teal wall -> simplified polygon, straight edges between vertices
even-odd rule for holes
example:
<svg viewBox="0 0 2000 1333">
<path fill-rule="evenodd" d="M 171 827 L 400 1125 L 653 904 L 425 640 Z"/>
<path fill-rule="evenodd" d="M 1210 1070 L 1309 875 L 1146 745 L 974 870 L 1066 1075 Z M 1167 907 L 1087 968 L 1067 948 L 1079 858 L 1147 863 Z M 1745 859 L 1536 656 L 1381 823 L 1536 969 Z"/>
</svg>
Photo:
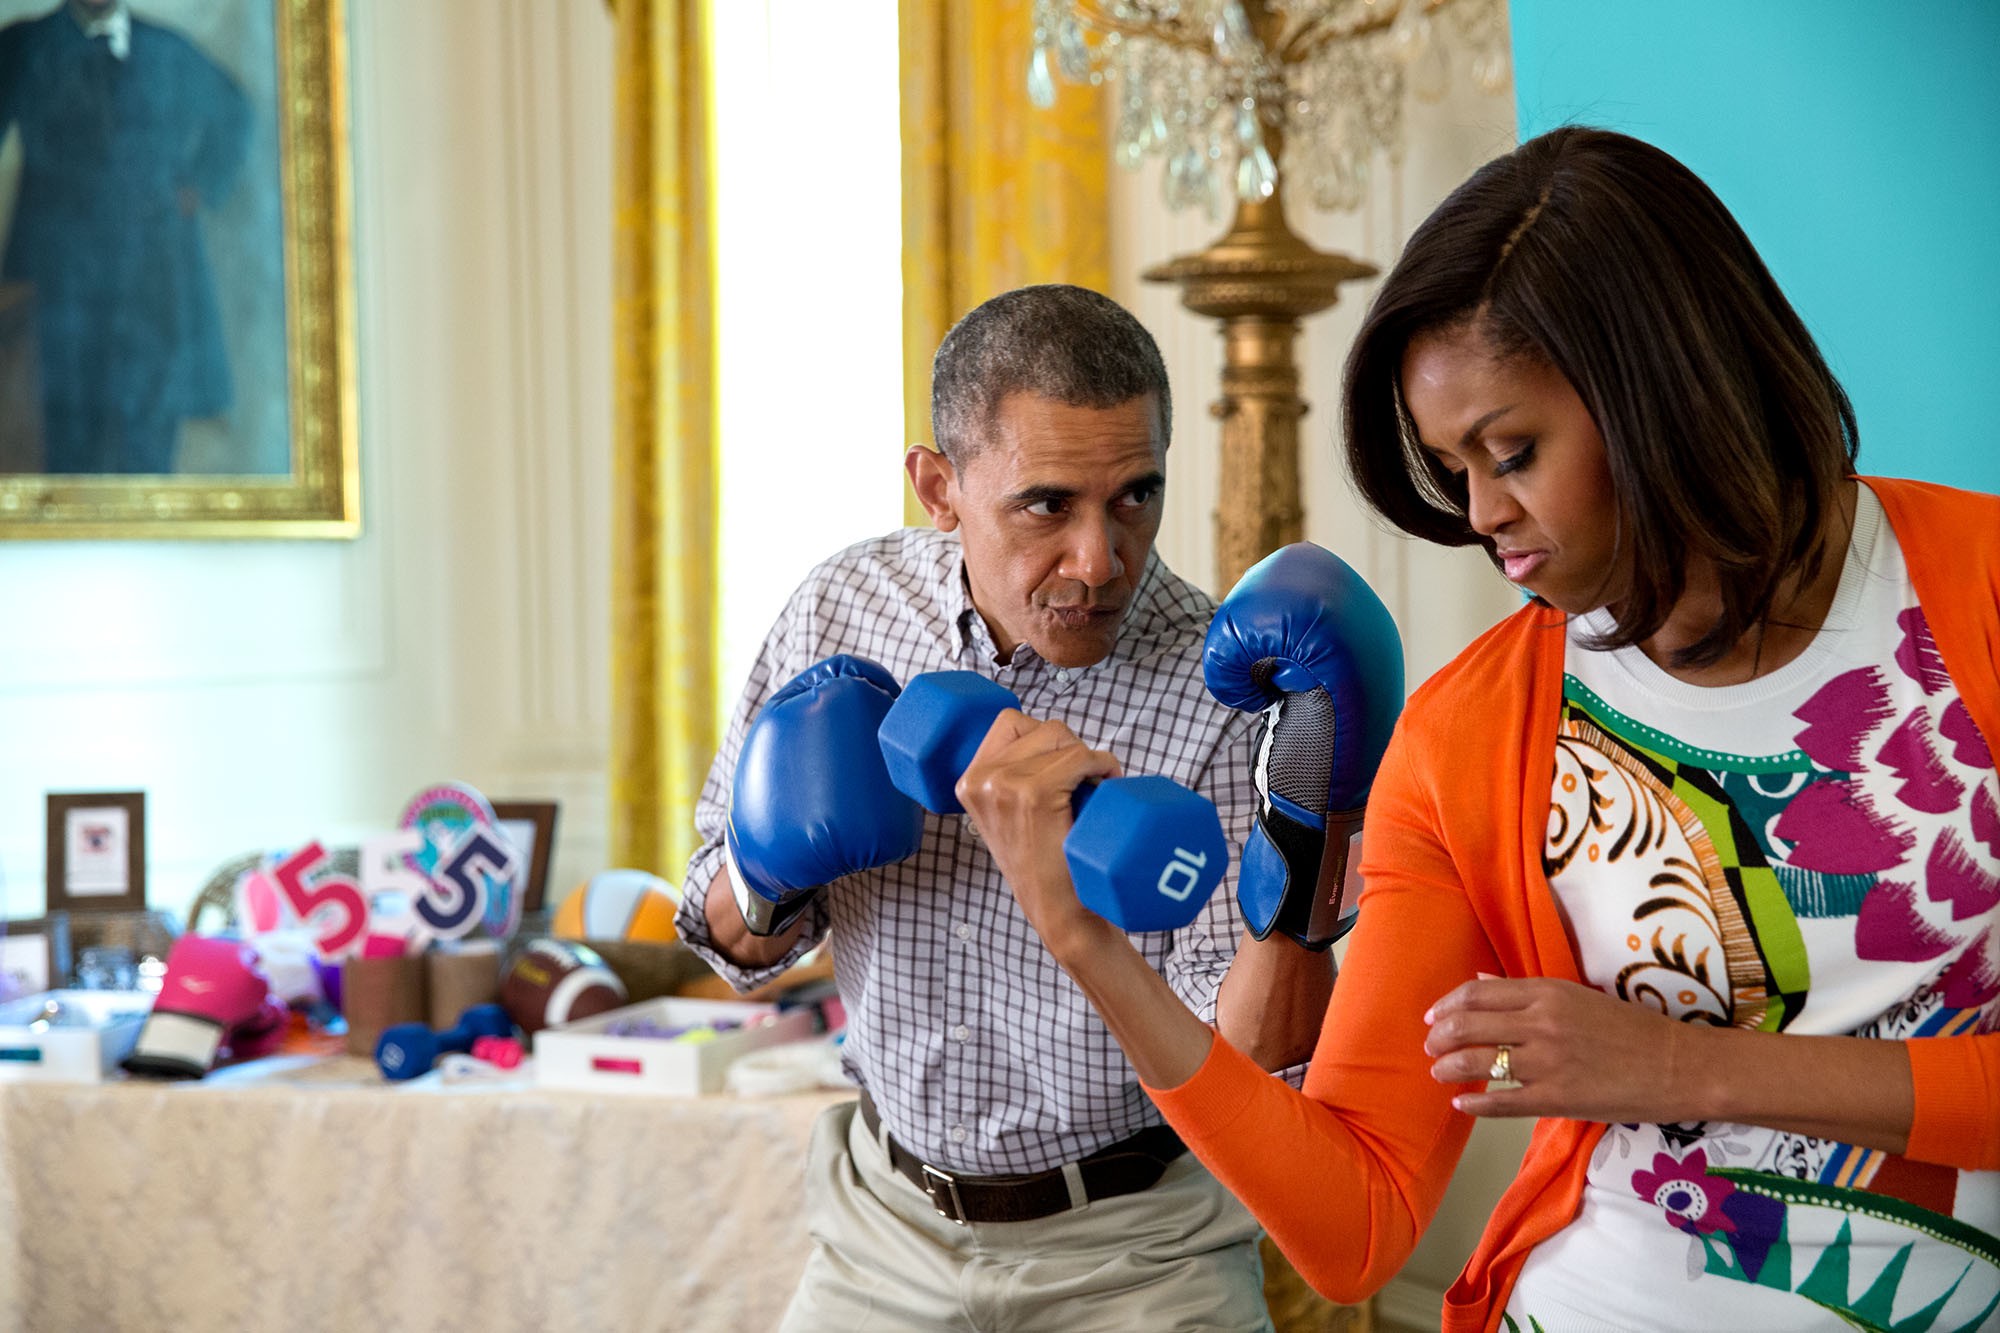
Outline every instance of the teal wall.
<svg viewBox="0 0 2000 1333">
<path fill-rule="evenodd" d="M 1731 208 L 1806 321 L 1854 400 L 1861 427 L 1861 469 L 2000 492 L 2000 0 L 1511 0 L 1519 123 L 1523 138 L 1564 123 L 1602 124 L 1647 139 L 1687 162 Z"/>
</svg>

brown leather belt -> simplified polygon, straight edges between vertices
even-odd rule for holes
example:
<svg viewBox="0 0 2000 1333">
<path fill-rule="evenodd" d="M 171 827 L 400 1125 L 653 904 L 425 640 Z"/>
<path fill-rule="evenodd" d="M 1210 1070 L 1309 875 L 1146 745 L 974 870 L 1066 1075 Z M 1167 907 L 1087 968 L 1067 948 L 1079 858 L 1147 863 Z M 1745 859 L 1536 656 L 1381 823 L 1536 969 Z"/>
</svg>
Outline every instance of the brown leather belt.
<svg viewBox="0 0 2000 1333">
<path fill-rule="evenodd" d="M 864 1092 L 860 1099 L 860 1115 L 869 1134 L 884 1144 L 893 1167 L 927 1194 L 938 1214 L 956 1223 L 1029 1221 L 1061 1213 L 1074 1205 L 1063 1168 L 1022 1175 L 976 1176 L 946 1171 L 920 1161 L 890 1135 L 883 1134 L 873 1101 Z M 1140 1192 L 1154 1185 L 1186 1147 L 1170 1127 L 1153 1126 L 1076 1161 L 1086 1199 L 1095 1200 Z"/>
</svg>

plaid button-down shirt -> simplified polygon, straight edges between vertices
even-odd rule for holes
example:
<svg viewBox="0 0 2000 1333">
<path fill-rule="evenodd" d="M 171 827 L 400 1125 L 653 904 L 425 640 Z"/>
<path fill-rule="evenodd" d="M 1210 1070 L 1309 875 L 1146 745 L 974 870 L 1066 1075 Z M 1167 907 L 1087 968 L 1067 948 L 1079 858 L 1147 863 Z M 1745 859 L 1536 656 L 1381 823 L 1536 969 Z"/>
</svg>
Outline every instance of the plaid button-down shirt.
<svg viewBox="0 0 2000 1333">
<path fill-rule="evenodd" d="M 767 968 L 743 969 L 714 954 L 704 920 L 704 896 L 719 867 L 733 771 L 749 722 L 775 689 L 815 662 L 843 651 L 875 660 L 903 681 L 929 670 L 973 669 L 1014 690 L 1029 716 L 1063 720 L 1089 745 L 1116 753 L 1128 774 L 1163 774 L 1210 797 L 1221 814 L 1233 857 L 1225 881 L 1191 927 L 1132 936 L 1137 947 L 1193 1010 L 1212 1021 L 1217 990 L 1245 929 L 1235 898 L 1235 863 L 1256 808 L 1250 770 L 1256 719 L 1213 702 L 1201 679 L 1201 648 L 1215 604 L 1151 554 L 1110 656 L 1089 668 L 1055 668 L 1024 644 L 1004 664 L 968 593 L 958 539 L 931 529 L 911 528 L 853 546 L 817 567 L 791 599 L 764 643 L 699 800 L 695 823 L 706 841 L 689 862 L 678 925 L 684 939 L 741 988 L 766 981 L 828 937 L 849 1023 L 842 1056 L 849 1075 L 870 1092 L 892 1134 L 926 1162 L 976 1175 L 1038 1171 L 1071 1161 L 1161 1120 L 1111 1035 L 1023 917 L 999 870 L 963 816 L 926 816 L 923 844 L 913 858 L 837 880 L 811 909 L 804 937 L 784 960 Z"/>
</svg>

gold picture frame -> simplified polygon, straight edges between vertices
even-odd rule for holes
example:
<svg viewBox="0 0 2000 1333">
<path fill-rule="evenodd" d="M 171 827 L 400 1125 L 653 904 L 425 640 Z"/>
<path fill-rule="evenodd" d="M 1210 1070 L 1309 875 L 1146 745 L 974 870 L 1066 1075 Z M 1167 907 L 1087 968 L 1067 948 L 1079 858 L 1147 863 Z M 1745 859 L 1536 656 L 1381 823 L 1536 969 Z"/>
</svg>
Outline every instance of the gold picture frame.
<svg viewBox="0 0 2000 1333">
<path fill-rule="evenodd" d="M 221 292 L 220 307 L 231 311 L 252 299 L 281 301 L 281 309 L 266 305 L 258 317 L 285 334 L 281 370 L 275 350 L 263 353 L 272 370 L 247 388 L 276 425 L 216 451 L 196 473 L 186 470 L 187 436 L 182 433 L 173 472 L 0 472 L 0 539 L 353 538 L 359 531 L 351 210 L 344 0 L 224 0 L 224 4 L 183 10 L 258 36 L 263 49 L 274 49 L 275 69 L 227 70 L 248 93 L 248 110 L 266 151 L 243 170 L 239 189 L 265 189 L 275 157 L 277 199 L 257 198 L 262 219 L 277 211 L 282 232 L 282 264 L 274 253 L 234 274 L 224 268 L 236 256 L 225 247 L 210 256 Z M 137 0 L 133 21 L 171 32 L 159 13 L 180 14 L 168 0 Z M 271 461 L 264 470 L 233 470 L 239 446 Z M 46 0 L 38 9 L 54 12 L 60 0 Z M 132 38 L 133 62 L 143 48 Z"/>
</svg>

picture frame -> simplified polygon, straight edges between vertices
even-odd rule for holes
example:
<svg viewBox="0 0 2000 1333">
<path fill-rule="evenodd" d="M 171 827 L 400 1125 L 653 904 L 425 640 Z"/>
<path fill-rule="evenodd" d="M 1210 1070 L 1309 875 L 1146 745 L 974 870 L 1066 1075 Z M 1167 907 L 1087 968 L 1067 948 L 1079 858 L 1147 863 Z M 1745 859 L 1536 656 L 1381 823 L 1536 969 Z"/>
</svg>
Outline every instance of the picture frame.
<svg viewBox="0 0 2000 1333">
<path fill-rule="evenodd" d="M 216 89 L 206 103 L 229 106 L 225 128 L 181 133 L 177 141 L 204 144 L 169 202 L 138 198 L 131 173 L 76 174 L 136 193 L 87 210 L 94 218 L 153 217 L 175 212 L 174 295 L 148 307 L 99 295 L 90 310 L 115 310 L 119 329 L 151 329 L 125 363 L 142 391 L 113 382 L 103 353 L 72 374 L 97 337 L 76 314 L 75 283 L 61 276 L 61 245 L 44 245 L 41 278 L 26 249 L 0 267 L 0 410 L 0 465 L 0 538 L 353 538 L 360 530 L 356 406 L 345 0 L 132 0 L 123 77 L 137 79 L 143 64 L 175 89 L 164 105 L 199 103 L 193 87 Z M 52 104 L 25 92 L 10 109 L 0 97 L 0 256 L 27 234 L 76 232 L 51 203 L 40 232 L 29 221 L 21 106 Z M 100 265 L 107 250 L 149 262 L 160 226 L 70 243 Z M 0 26 L 60 28 L 65 0 L 0 0 Z M 154 66 L 148 54 L 172 47 L 178 60 Z M 145 160 L 147 151 L 126 146 L 121 160 Z M 114 121 L 110 134 L 147 132 Z M 52 135 L 33 136 L 46 159 Z"/>
<path fill-rule="evenodd" d="M 40 918 L 10 920 L 0 924 L 0 996 L 21 996 L 62 988 L 66 984 L 70 966 L 70 953 L 67 916 L 58 913 Z"/>
<path fill-rule="evenodd" d="M 547 800 L 531 801 L 493 801 L 495 818 L 527 860 L 528 866 L 522 897 L 522 913 L 533 913 L 543 910 L 552 856 L 559 802 Z"/>
<path fill-rule="evenodd" d="M 47 854 L 46 897 L 48 913 L 88 914 L 145 911 L 145 795 L 142 791 L 53 793 L 47 793 Z"/>
</svg>

